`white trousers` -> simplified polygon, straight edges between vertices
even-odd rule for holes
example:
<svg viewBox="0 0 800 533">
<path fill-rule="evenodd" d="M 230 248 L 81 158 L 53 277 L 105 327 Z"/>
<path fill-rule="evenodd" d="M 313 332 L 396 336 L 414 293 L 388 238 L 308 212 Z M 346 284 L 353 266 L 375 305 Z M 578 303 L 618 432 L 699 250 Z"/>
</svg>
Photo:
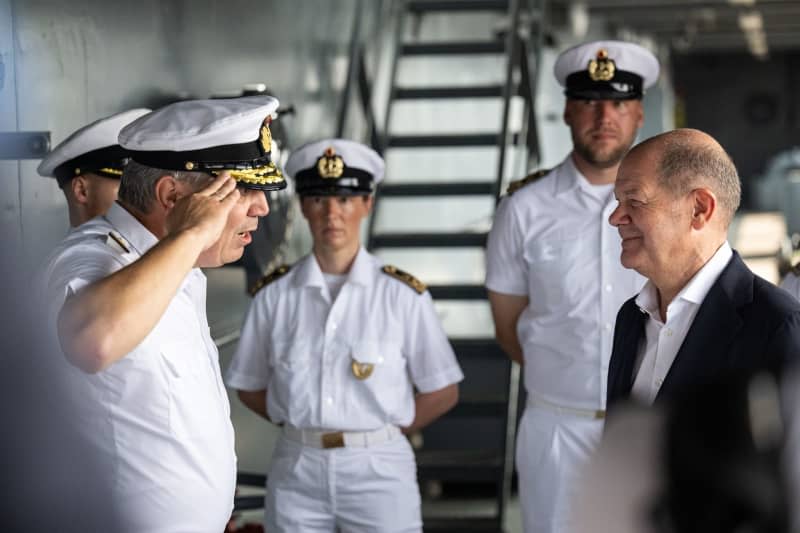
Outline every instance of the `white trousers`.
<svg viewBox="0 0 800 533">
<path fill-rule="evenodd" d="M 516 449 L 516 463 L 519 485 L 519 496 L 525 533 L 565 533 L 570 530 L 568 519 L 571 513 L 576 491 L 575 481 L 599 444 L 603 429 L 603 420 L 555 413 L 546 408 L 527 405 L 519 425 Z"/>
<path fill-rule="evenodd" d="M 282 436 L 276 445 L 268 475 L 265 500 L 265 530 L 270 533 L 333 532 L 349 533 L 368 532 L 393 533 L 422 532 L 420 493 L 417 482 L 415 457 L 408 441 L 403 437 L 368 447 L 321 449 L 301 444 Z"/>
</svg>

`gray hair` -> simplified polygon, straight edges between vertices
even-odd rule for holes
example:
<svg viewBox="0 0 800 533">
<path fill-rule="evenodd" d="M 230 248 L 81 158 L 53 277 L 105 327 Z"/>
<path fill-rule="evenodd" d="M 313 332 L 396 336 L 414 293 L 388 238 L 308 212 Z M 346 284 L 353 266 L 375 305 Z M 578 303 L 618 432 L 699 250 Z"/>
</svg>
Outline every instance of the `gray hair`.
<svg viewBox="0 0 800 533">
<path fill-rule="evenodd" d="M 658 175 L 661 185 L 679 195 L 686 194 L 692 189 L 701 185 L 710 188 L 716 196 L 722 211 L 725 227 L 729 224 L 739 206 L 741 197 L 741 185 L 737 170 L 729 154 L 718 144 L 704 134 L 705 139 L 698 143 L 699 131 L 686 129 L 669 132 L 662 136 L 663 148 L 658 166 Z"/>
<path fill-rule="evenodd" d="M 168 170 L 151 167 L 130 160 L 124 169 L 118 194 L 119 199 L 134 208 L 144 213 L 149 213 L 155 198 L 155 185 L 160 178 L 166 175 L 172 176 L 177 181 L 188 183 L 194 190 L 210 181 L 212 177 L 208 173 Z"/>
</svg>

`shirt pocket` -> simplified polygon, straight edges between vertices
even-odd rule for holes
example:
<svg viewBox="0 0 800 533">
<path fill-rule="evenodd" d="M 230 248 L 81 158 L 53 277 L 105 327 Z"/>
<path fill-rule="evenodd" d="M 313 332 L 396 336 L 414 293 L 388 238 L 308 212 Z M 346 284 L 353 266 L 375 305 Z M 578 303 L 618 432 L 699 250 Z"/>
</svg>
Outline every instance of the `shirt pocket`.
<svg viewBox="0 0 800 533">
<path fill-rule="evenodd" d="M 312 353 L 310 343 L 299 343 L 291 342 L 276 342 L 274 351 L 275 357 L 272 372 L 272 376 L 267 386 L 268 394 L 280 404 L 281 409 L 293 414 L 289 417 L 289 422 L 294 422 L 298 413 L 306 413 L 310 411 L 313 401 L 312 387 L 319 383 L 317 370 L 312 365 Z"/>
<path fill-rule="evenodd" d="M 187 438 L 210 435 L 219 429 L 219 425 L 216 421 L 224 414 L 224 405 L 216 383 L 213 377 L 204 347 L 190 341 L 179 341 L 162 344 L 160 348 L 164 370 L 169 390 L 169 424 L 171 433 L 178 438 Z"/>
<path fill-rule="evenodd" d="M 397 342 L 378 340 L 367 340 L 354 343 L 351 350 L 351 373 L 356 380 L 360 378 L 355 374 L 360 374 L 364 383 L 368 386 L 381 388 L 403 384 L 408 381 L 406 375 L 406 361 L 402 354 L 401 346 Z"/>
<path fill-rule="evenodd" d="M 526 246 L 525 259 L 529 267 L 529 293 L 536 302 L 537 308 L 552 311 L 565 305 L 569 307 L 578 301 L 585 286 L 583 261 L 586 261 L 584 250 L 586 243 L 580 234 L 566 234 L 561 236 L 544 239 L 533 240 Z"/>
</svg>

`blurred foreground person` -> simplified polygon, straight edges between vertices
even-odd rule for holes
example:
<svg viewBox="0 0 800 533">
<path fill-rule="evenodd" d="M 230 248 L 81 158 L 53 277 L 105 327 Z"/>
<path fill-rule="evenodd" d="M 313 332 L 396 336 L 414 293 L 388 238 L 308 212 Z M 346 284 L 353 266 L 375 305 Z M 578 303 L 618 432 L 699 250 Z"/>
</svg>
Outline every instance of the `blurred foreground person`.
<svg viewBox="0 0 800 533">
<path fill-rule="evenodd" d="M 794 453 L 785 427 L 792 422 L 787 410 L 796 410 L 796 406 L 787 404 L 772 374 L 762 373 L 748 377 L 737 376 L 684 388 L 681 394 L 666 399 L 655 409 L 622 405 L 609 420 L 601 446 L 586 472 L 575 510 L 574 533 L 785 533 L 789 531 L 791 500 L 785 458 Z"/>
</svg>

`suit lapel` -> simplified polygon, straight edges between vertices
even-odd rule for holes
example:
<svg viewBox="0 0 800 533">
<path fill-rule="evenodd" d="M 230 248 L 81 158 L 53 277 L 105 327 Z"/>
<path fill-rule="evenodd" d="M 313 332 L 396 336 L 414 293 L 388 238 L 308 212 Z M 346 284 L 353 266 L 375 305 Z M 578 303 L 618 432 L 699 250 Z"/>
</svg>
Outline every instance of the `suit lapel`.
<svg viewBox="0 0 800 533">
<path fill-rule="evenodd" d="M 617 326 L 622 328 L 619 349 L 618 367 L 613 370 L 616 382 L 612 385 L 617 392 L 617 396 L 625 397 L 629 395 L 633 384 L 633 371 L 638 353 L 639 344 L 644 335 L 644 325 L 647 315 L 640 311 L 632 299 L 628 315 L 628 319 Z"/>
<path fill-rule="evenodd" d="M 669 394 L 670 389 L 694 382 L 703 376 L 715 374 L 717 369 L 724 367 L 728 358 L 731 346 L 743 324 L 740 313 L 740 308 L 752 300 L 752 291 L 753 275 L 740 259 L 739 254 L 734 251 L 734 255 L 703 301 L 658 393 L 659 398 L 663 393 Z"/>
</svg>

